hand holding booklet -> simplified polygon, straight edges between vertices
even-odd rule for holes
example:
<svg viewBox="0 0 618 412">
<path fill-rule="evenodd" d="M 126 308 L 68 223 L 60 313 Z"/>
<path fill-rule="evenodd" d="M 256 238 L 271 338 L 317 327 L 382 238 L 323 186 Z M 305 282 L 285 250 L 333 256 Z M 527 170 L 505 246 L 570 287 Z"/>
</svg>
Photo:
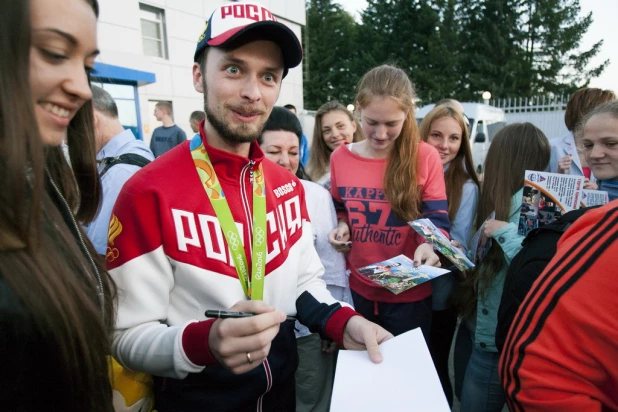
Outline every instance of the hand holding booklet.
<svg viewBox="0 0 618 412">
<path fill-rule="evenodd" d="M 449 272 L 448 270 L 438 268 L 430 266 L 422 265 L 415 267 L 413 261 L 403 254 L 384 261 L 379 262 L 357 269 L 360 274 L 365 276 L 374 282 L 397 294 Z"/>
<path fill-rule="evenodd" d="M 428 219 L 418 219 L 407 223 L 429 243 L 433 245 L 434 249 L 439 252 L 447 258 L 462 272 L 475 266 L 459 249 L 451 244 L 449 239 Z"/>
</svg>

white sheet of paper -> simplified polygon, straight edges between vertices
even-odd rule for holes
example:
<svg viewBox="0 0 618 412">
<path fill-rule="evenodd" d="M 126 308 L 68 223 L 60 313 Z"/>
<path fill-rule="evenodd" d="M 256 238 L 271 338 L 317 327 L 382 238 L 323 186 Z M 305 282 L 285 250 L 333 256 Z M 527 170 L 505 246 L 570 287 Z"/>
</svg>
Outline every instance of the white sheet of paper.
<svg viewBox="0 0 618 412">
<path fill-rule="evenodd" d="M 339 350 L 330 412 L 341 412 L 386 411 L 390 412 L 413 411 L 449 412 L 450 408 L 444 394 L 427 346 L 419 327 L 396 337 L 379 345 L 384 359 L 381 364 L 372 363 L 366 351 Z"/>
</svg>

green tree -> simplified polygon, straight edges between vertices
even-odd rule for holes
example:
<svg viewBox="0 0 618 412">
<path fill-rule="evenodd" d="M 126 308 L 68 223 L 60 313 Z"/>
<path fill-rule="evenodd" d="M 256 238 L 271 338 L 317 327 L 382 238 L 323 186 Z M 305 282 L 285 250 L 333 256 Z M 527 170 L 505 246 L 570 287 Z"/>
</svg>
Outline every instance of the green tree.
<svg viewBox="0 0 618 412">
<path fill-rule="evenodd" d="M 525 40 L 523 46 L 525 50 L 524 60 L 529 88 L 526 95 L 545 93 L 561 94 L 570 93 L 581 87 L 587 86 L 591 79 L 600 75 L 610 61 L 606 61 L 595 67 L 590 67 L 591 59 L 597 55 L 603 42 L 602 39 L 587 50 L 580 50 L 581 40 L 593 21 L 591 13 L 580 18 L 581 9 L 579 0 L 524 0 L 523 5 L 522 29 Z"/>
<path fill-rule="evenodd" d="M 367 8 L 362 12 L 362 40 L 360 56 L 360 67 L 366 70 L 384 63 L 391 63 L 400 67 L 408 74 L 415 84 L 418 95 L 423 100 L 430 99 L 442 94 L 441 89 L 443 84 L 442 67 L 436 63 L 439 57 L 443 57 L 444 47 L 439 37 L 440 23 L 439 9 L 432 6 L 433 1 L 425 0 L 414 1 L 406 0 L 368 0 Z"/>
<path fill-rule="evenodd" d="M 353 103 L 356 84 L 359 78 L 351 69 L 353 62 L 357 60 L 357 24 L 352 16 L 331 0 L 309 0 L 307 4 L 307 20 L 306 25 L 303 29 L 304 67 L 304 107 L 314 110 L 329 100 L 337 99 L 344 104 Z"/>
<path fill-rule="evenodd" d="M 523 65 L 521 44 L 522 38 L 519 26 L 520 14 L 519 0 L 459 0 L 457 10 L 457 19 L 461 28 L 458 55 L 460 66 L 460 81 L 456 96 L 461 100 L 474 101 L 479 100 L 483 91 L 488 90 L 495 96 L 504 96 L 519 95 L 521 89 L 525 87 L 525 80 L 522 76 Z"/>
</svg>

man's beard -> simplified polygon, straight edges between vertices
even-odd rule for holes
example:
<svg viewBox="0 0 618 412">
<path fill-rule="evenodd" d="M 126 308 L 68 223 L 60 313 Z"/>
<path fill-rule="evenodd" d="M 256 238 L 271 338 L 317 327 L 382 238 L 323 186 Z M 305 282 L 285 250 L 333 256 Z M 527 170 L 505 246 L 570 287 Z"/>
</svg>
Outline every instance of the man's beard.
<svg viewBox="0 0 618 412">
<path fill-rule="evenodd" d="M 212 126 L 222 139 L 232 144 L 249 143 L 257 140 L 261 135 L 265 126 L 266 121 L 259 125 L 258 126 L 257 131 L 253 131 L 249 125 L 243 124 L 236 130 L 232 130 L 228 124 L 209 109 L 208 100 L 208 91 L 204 80 L 203 82 L 204 100 L 204 111 L 208 122 Z"/>
</svg>

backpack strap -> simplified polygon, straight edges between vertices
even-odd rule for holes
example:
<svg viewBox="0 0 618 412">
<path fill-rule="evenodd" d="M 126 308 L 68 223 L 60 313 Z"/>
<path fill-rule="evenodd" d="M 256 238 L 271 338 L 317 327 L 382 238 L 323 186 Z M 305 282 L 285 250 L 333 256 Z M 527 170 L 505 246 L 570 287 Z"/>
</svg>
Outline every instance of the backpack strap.
<svg viewBox="0 0 618 412">
<path fill-rule="evenodd" d="M 128 153 L 115 157 L 108 157 L 103 159 L 102 163 L 104 166 L 100 176 L 101 177 L 112 167 L 118 164 L 127 164 L 137 166 L 141 168 L 145 166 L 151 162 L 150 160 L 140 155 L 132 153 Z"/>
</svg>

